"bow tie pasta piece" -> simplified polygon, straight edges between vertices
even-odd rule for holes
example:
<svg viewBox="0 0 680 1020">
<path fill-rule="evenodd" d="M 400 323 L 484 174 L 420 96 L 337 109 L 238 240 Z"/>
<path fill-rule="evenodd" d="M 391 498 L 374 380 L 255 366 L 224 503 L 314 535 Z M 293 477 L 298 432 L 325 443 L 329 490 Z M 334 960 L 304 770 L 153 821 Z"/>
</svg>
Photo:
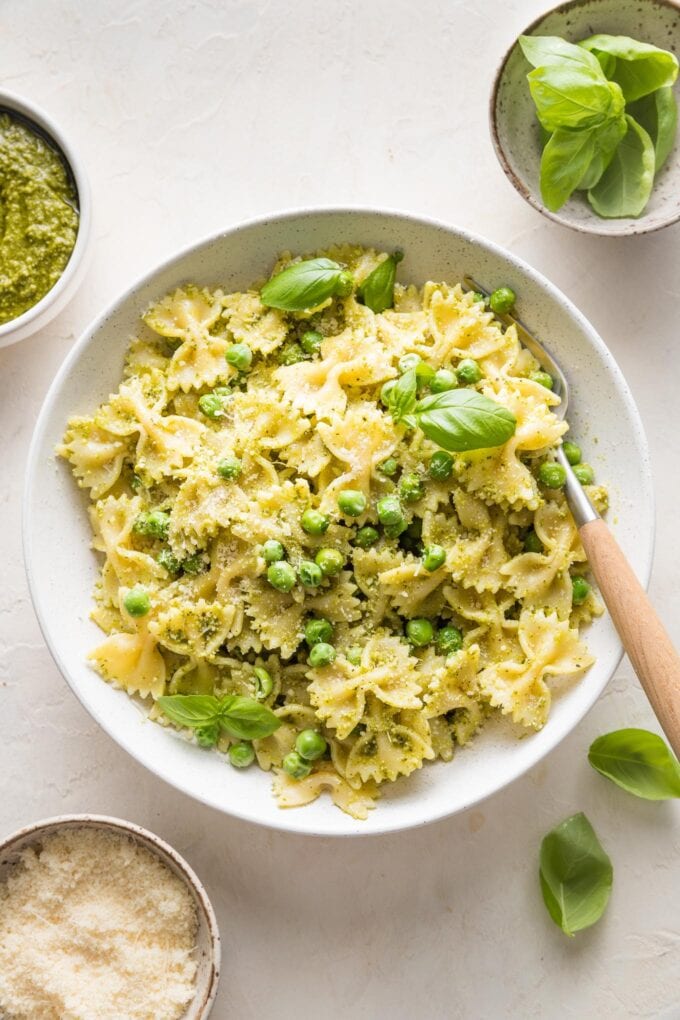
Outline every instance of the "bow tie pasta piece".
<svg viewBox="0 0 680 1020">
<path fill-rule="evenodd" d="M 282 808 L 300 807 L 312 803 L 324 792 L 328 792 L 334 804 L 347 814 L 359 820 L 365 820 L 368 816 L 369 811 L 373 809 L 378 793 L 374 783 L 361 784 L 358 789 L 354 789 L 336 772 L 331 764 L 322 764 L 317 770 L 301 780 L 292 780 L 282 771 L 277 771 L 273 784 L 274 795 Z"/>
<path fill-rule="evenodd" d="M 486 312 L 483 305 L 474 301 L 472 293 L 464 293 L 459 284 L 453 287 L 429 282 L 425 285 L 423 293 L 423 306 L 427 315 L 432 342 L 427 348 L 427 361 L 436 366 L 447 364 L 453 359 L 473 358 L 477 361 L 503 346 L 504 340 L 503 332 L 491 313 Z"/>
<path fill-rule="evenodd" d="M 358 787 L 372 781 L 379 784 L 385 781 L 394 781 L 400 776 L 405 776 L 422 767 L 424 761 L 433 759 L 436 755 L 432 747 L 430 726 L 421 711 L 396 711 L 372 698 L 366 720 L 366 730 L 358 736 L 347 758 L 346 777 L 350 785 Z"/>
<path fill-rule="evenodd" d="M 568 677 L 581 674 L 594 660 L 578 637 L 578 632 L 570 628 L 568 621 L 560 621 L 556 614 L 525 611 L 520 616 L 518 637 L 524 657 L 522 661 L 507 660 L 493 664 L 482 671 L 477 678 L 481 690 L 489 699 L 492 706 L 499 707 L 504 714 L 511 714 L 514 721 L 528 727 L 539 728 L 544 725 L 550 708 L 551 694 L 544 678 L 552 676 Z"/>
<path fill-rule="evenodd" d="M 69 461 L 74 475 L 81 487 L 90 489 L 91 499 L 98 499 L 111 489 L 120 476 L 125 458 L 132 450 L 131 444 L 124 438 L 110 433 L 96 425 L 93 419 L 82 417 L 70 418 L 63 443 L 57 447 L 57 453 Z"/>
<path fill-rule="evenodd" d="M 134 633 L 113 633 L 90 653 L 89 658 L 97 671 L 104 679 L 123 688 L 130 694 L 138 694 L 143 697 L 151 696 L 155 699 L 164 694 L 166 675 L 166 665 L 155 638 L 150 632 L 146 622 L 138 622 Z"/>
<path fill-rule="evenodd" d="M 96 550 L 105 554 L 106 559 L 102 572 L 103 586 L 113 602 L 117 601 L 119 586 L 133 587 L 138 584 L 155 586 L 165 573 L 152 555 L 132 548 L 132 528 L 143 507 L 141 498 L 124 496 L 117 497 L 109 496 L 91 506 L 89 512 L 94 535 L 93 546 Z"/>
<path fill-rule="evenodd" d="M 515 603 L 514 596 L 506 592 L 493 593 L 487 592 L 480 593 L 473 589 L 449 585 L 442 590 L 449 608 L 462 620 L 472 625 L 466 632 L 466 642 L 468 647 L 473 643 L 478 645 L 480 650 L 480 665 L 485 666 L 492 662 L 502 660 L 522 653 L 517 637 L 518 621 L 505 615 Z"/>
<path fill-rule="evenodd" d="M 178 596 L 168 604 L 166 608 L 157 612 L 155 618 L 149 622 L 149 630 L 163 646 L 179 654 L 208 658 L 216 654 L 221 645 L 230 637 L 241 620 L 238 606 L 200 600 L 194 604 L 190 603 Z"/>
<path fill-rule="evenodd" d="M 429 649 L 419 665 L 423 675 L 424 689 L 423 697 L 424 713 L 427 718 L 444 715 L 457 709 L 469 707 L 470 702 L 479 696 L 476 680 L 480 659 L 480 651 L 478 646 L 473 644 L 449 656 L 443 660 L 441 656 L 435 656 Z"/>
<path fill-rule="evenodd" d="M 270 354 L 285 341 L 289 327 L 282 312 L 277 309 L 266 308 L 262 303 L 257 290 L 227 295 L 222 300 L 223 310 L 222 314 L 229 332 L 236 342 L 246 343 L 251 350 L 266 355 Z"/>
<path fill-rule="evenodd" d="M 326 447 L 341 467 L 341 472 L 325 489 L 321 502 L 322 509 L 330 511 L 336 508 L 337 495 L 344 489 L 358 489 L 369 499 L 371 480 L 376 467 L 389 456 L 399 442 L 398 431 L 391 418 L 381 413 L 374 404 L 362 400 L 353 405 L 343 417 L 332 417 L 330 423 L 320 422 L 317 426 L 318 433 Z"/>
</svg>

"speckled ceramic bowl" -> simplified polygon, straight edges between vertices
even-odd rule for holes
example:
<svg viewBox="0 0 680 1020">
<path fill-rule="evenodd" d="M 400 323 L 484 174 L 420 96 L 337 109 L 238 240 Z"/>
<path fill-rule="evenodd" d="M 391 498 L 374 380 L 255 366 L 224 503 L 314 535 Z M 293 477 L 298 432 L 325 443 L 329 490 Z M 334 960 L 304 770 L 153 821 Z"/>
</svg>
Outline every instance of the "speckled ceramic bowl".
<svg viewBox="0 0 680 1020">
<path fill-rule="evenodd" d="M 508 178 L 519 193 L 535 208 L 550 219 L 579 231 L 608 236 L 636 235 L 656 230 L 680 220 L 680 146 L 678 142 L 655 180 L 651 197 L 646 209 L 639 218 L 603 219 L 596 214 L 582 193 L 576 193 L 558 212 L 552 212 L 543 205 L 540 190 L 540 161 L 542 148 L 538 124 L 526 77 L 531 68 L 522 54 L 519 44 L 515 42 L 505 56 L 496 75 L 490 103 L 490 127 L 496 154 Z M 557 35 L 574 43 L 596 33 L 629 36 L 671 51 L 680 53 L 680 7 L 672 0 L 571 0 L 542 16 L 527 27 L 521 35 Z M 680 88 L 680 78 L 675 87 L 678 96 Z"/>
<path fill-rule="evenodd" d="M 0 325 L 0 348 L 13 344 L 32 335 L 45 326 L 62 310 L 73 296 L 83 277 L 87 266 L 91 226 L 91 201 L 89 184 L 82 161 L 73 147 L 53 120 L 38 106 L 12 93 L 0 89 L 0 112 L 17 115 L 44 136 L 60 153 L 72 177 L 78 197 L 79 222 L 76 242 L 66 267 L 58 280 L 42 299 L 18 317 Z"/>
<path fill-rule="evenodd" d="M 157 857 L 181 880 L 191 893 L 196 906 L 199 925 L 198 929 L 196 954 L 198 967 L 195 997 L 183 1015 L 182 1020 L 207 1020 L 213 1006 L 219 981 L 221 957 L 221 943 L 215 914 L 205 889 L 195 873 L 177 851 L 153 833 L 130 822 L 107 816 L 83 814 L 57 816 L 29 825 L 0 841 L 0 882 L 4 880 L 10 870 L 16 866 L 21 851 L 37 844 L 46 837 L 67 828 L 95 828 L 118 833 L 130 837 Z"/>
<path fill-rule="evenodd" d="M 544 729 L 521 738 L 500 720 L 489 726 L 452 762 L 427 765 L 406 779 L 385 786 L 383 797 L 364 822 L 342 813 L 325 796 L 305 808 L 280 810 L 271 792 L 271 777 L 258 769 L 235 770 L 218 754 L 208 753 L 171 730 L 151 723 L 133 699 L 100 679 L 87 664 L 87 653 L 103 639 L 90 617 L 91 593 L 101 564 L 92 549 L 86 495 L 76 487 L 68 465 L 54 455 L 69 416 L 89 414 L 119 386 L 126 348 L 145 307 L 185 281 L 221 286 L 226 292 L 245 288 L 267 275 L 277 254 L 285 250 L 306 253 L 344 241 L 392 250 L 398 245 L 407 253 L 399 268 L 399 279 L 420 283 L 430 280 L 457 281 L 468 273 L 490 289 L 505 283 L 517 291 L 519 315 L 549 345 L 571 380 L 570 423 L 599 477 L 611 487 L 611 527 L 634 568 L 645 583 L 650 571 L 654 526 L 652 483 L 645 435 L 632 396 L 610 352 L 593 328 L 561 292 L 513 254 L 488 241 L 441 222 L 393 212 L 337 209 L 304 211 L 266 217 L 219 234 L 181 252 L 137 282 L 92 324 L 72 349 L 54 381 L 40 415 L 28 459 L 24 505 L 24 547 L 29 584 L 40 625 L 55 660 L 77 696 L 105 730 L 145 766 L 186 793 L 222 811 L 263 824 L 292 831 L 326 835 L 367 835 L 420 825 L 468 807 L 489 796 L 534 765 L 571 731 L 603 691 L 622 654 L 621 644 L 608 615 L 600 618 L 588 629 L 587 642 L 598 661 L 579 682 L 560 687 Z"/>
</svg>

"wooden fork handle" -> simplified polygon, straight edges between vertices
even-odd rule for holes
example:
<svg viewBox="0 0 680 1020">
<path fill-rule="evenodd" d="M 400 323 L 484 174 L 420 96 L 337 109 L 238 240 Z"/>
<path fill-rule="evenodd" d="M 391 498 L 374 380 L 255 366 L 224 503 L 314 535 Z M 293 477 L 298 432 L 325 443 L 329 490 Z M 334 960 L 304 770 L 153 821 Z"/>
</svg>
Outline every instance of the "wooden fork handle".
<svg viewBox="0 0 680 1020">
<path fill-rule="evenodd" d="M 648 598 L 603 519 L 587 521 L 580 529 L 580 535 L 595 579 L 626 651 L 663 730 L 676 756 L 680 758 L 680 658 Z"/>
</svg>

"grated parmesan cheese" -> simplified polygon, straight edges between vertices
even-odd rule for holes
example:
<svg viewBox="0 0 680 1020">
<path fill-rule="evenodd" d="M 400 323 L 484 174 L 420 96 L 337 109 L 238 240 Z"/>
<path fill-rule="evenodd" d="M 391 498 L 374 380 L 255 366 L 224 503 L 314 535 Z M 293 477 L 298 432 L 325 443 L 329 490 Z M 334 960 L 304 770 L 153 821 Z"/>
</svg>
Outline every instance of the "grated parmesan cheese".
<svg viewBox="0 0 680 1020">
<path fill-rule="evenodd" d="M 18 1020 L 154 1020 L 178 1020 L 195 994 L 196 964 L 193 957 L 197 927 L 196 907 L 188 889 L 157 857 L 129 837 L 101 829 L 83 827 L 60 830 L 22 852 L 19 862 L 0 889 L 0 1016 Z"/>
</svg>

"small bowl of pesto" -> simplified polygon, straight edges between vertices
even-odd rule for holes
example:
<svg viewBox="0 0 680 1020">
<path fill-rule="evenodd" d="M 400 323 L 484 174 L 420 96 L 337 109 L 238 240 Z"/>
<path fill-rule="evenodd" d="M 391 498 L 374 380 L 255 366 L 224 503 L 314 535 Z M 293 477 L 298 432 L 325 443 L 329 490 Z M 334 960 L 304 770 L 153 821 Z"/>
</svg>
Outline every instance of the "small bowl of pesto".
<svg viewBox="0 0 680 1020">
<path fill-rule="evenodd" d="M 625 236 L 651 232 L 680 220 L 680 147 L 677 142 L 680 34 L 680 6 L 673 0 L 571 0 L 535 20 L 512 45 L 497 72 L 490 103 L 491 134 L 497 157 L 514 188 L 535 208 L 548 218 L 582 232 L 608 236 Z"/>
<path fill-rule="evenodd" d="M 0 91 L 0 348 L 18 342 L 45 326 L 66 304 L 75 291 L 84 271 L 91 215 L 89 186 L 81 162 L 59 129 L 46 114 L 32 104 L 10 93 Z"/>
</svg>

